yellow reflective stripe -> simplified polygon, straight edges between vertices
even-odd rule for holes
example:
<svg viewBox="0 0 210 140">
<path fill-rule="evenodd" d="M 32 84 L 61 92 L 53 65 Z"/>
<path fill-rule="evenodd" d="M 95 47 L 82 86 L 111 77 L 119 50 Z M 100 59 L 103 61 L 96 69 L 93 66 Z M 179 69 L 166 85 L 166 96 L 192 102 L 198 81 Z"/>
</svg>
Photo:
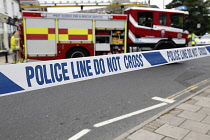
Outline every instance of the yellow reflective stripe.
<svg viewBox="0 0 210 140">
<path fill-rule="evenodd" d="M 16 45 L 15 38 L 13 35 L 10 40 L 10 44 L 13 46 L 15 46 Z"/>
<path fill-rule="evenodd" d="M 124 36 L 124 53 L 127 53 L 127 23 L 128 25 L 127 21 L 125 21 L 125 25 Z"/>
<path fill-rule="evenodd" d="M 59 36 L 59 40 L 69 40 L 68 35 L 64 34 L 60 34 Z"/>
<path fill-rule="evenodd" d="M 87 35 L 88 33 L 88 29 L 68 29 L 68 34 L 71 35 Z"/>
<path fill-rule="evenodd" d="M 93 36 L 92 35 L 88 35 L 88 40 L 93 40 Z"/>
<path fill-rule="evenodd" d="M 26 28 L 26 34 L 48 34 L 48 28 Z"/>
<path fill-rule="evenodd" d="M 55 34 L 48 34 L 48 40 L 55 40 Z"/>
<path fill-rule="evenodd" d="M 93 42 L 94 44 L 96 40 L 95 39 L 95 20 L 92 20 L 92 24 L 93 22 L 92 27 L 92 32 L 93 38 Z M 95 49 L 94 51 L 94 56 L 95 54 Z"/>
<path fill-rule="evenodd" d="M 58 43 L 59 38 L 58 33 L 58 27 L 59 29 L 58 24 L 58 19 L 55 20 L 56 22 L 55 35 L 56 39 L 56 43 Z"/>
<path fill-rule="evenodd" d="M 25 18 L 23 18 L 23 22 L 24 36 L 24 55 L 26 60 L 27 58 L 28 55 L 27 54 L 27 47 L 26 34 L 26 23 Z"/>
</svg>

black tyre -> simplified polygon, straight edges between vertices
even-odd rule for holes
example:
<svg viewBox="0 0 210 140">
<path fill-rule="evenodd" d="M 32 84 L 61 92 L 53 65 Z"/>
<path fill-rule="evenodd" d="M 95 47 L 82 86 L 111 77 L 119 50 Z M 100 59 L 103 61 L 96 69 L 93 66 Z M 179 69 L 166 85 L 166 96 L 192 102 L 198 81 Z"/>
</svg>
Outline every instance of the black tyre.
<svg viewBox="0 0 210 140">
<path fill-rule="evenodd" d="M 84 49 L 80 48 L 76 48 L 69 50 L 66 55 L 66 58 L 73 58 L 84 57 L 89 56 L 88 52 Z"/>
<path fill-rule="evenodd" d="M 163 44 L 159 45 L 158 50 L 167 49 L 172 48 L 170 47 L 171 45 L 167 43 L 165 44 Z"/>
<path fill-rule="evenodd" d="M 164 42 L 163 41 L 159 42 L 155 47 L 155 51 L 156 50 L 168 49 L 175 48 L 175 44 L 173 42 L 165 41 Z"/>
</svg>

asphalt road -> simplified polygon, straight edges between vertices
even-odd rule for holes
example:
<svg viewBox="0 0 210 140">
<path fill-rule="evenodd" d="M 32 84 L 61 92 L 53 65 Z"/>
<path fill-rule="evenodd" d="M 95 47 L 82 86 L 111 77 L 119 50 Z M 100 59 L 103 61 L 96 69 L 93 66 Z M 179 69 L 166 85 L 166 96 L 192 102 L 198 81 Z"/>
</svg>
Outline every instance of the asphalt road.
<svg viewBox="0 0 210 140">
<path fill-rule="evenodd" d="M 94 125 L 107 120 L 155 105 L 162 103 L 162 102 L 150 99 L 155 96 L 165 98 L 174 94 L 206 79 L 210 78 L 210 57 L 193 60 L 151 68 L 111 76 L 85 81 L 58 86 L 49 88 L 2 97 L 0 99 L 0 140 L 68 140 L 83 130 L 86 129 L 90 130 L 79 139 L 84 140 L 111 140 L 125 132 L 150 118 L 159 112 L 173 104 L 169 104 L 128 118 L 99 127 L 94 127 Z M 190 95 L 200 89 L 210 84 L 210 83 L 205 83 L 194 90 L 176 98 L 176 102 Z"/>
</svg>

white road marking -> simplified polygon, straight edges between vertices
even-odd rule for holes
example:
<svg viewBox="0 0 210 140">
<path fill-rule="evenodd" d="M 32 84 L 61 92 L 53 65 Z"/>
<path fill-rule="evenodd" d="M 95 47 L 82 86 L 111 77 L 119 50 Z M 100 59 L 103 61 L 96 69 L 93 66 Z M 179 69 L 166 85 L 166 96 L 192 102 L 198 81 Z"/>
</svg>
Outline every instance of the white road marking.
<svg viewBox="0 0 210 140">
<path fill-rule="evenodd" d="M 88 129 L 85 129 L 81 131 L 72 137 L 67 140 L 77 140 L 92 130 Z"/>
<path fill-rule="evenodd" d="M 152 110 L 156 108 L 157 108 L 167 105 L 167 103 L 162 103 L 148 107 L 144 109 L 139 110 L 131 113 L 120 116 L 106 121 L 99 123 L 94 125 L 94 127 L 99 127 L 112 123 L 123 119 L 128 118 L 132 116 L 140 114 L 147 111 Z"/>
<path fill-rule="evenodd" d="M 172 103 L 176 101 L 174 100 L 161 98 L 159 97 L 154 97 L 151 99 L 155 100 L 168 103 Z"/>
</svg>

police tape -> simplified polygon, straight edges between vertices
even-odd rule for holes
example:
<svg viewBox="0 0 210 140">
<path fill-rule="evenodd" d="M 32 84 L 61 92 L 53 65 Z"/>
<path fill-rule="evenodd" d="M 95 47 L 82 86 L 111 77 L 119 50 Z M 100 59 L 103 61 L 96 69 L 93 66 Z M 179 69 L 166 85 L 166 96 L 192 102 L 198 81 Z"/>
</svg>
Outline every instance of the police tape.
<svg viewBox="0 0 210 140">
<path fill-rule="evenodd" d="M 14 65 L 0 65 L 0 96 L 22 92 L 35 90 L 55 86 L 70 83 L 111 75 L 132 71 L 161 65 L 184 61 L 203 57 L 210 56 L 210 46 L 200 46 L 198 47 L 190 47 L 174 49 L 161 50 L 157 51 L 143 52 L 130 53 L 110 55 L 99 56 L 79 58 L 71 59 L 67 59 L 48 61 L 35 62 L 18 64 Z"/>
</svg>

